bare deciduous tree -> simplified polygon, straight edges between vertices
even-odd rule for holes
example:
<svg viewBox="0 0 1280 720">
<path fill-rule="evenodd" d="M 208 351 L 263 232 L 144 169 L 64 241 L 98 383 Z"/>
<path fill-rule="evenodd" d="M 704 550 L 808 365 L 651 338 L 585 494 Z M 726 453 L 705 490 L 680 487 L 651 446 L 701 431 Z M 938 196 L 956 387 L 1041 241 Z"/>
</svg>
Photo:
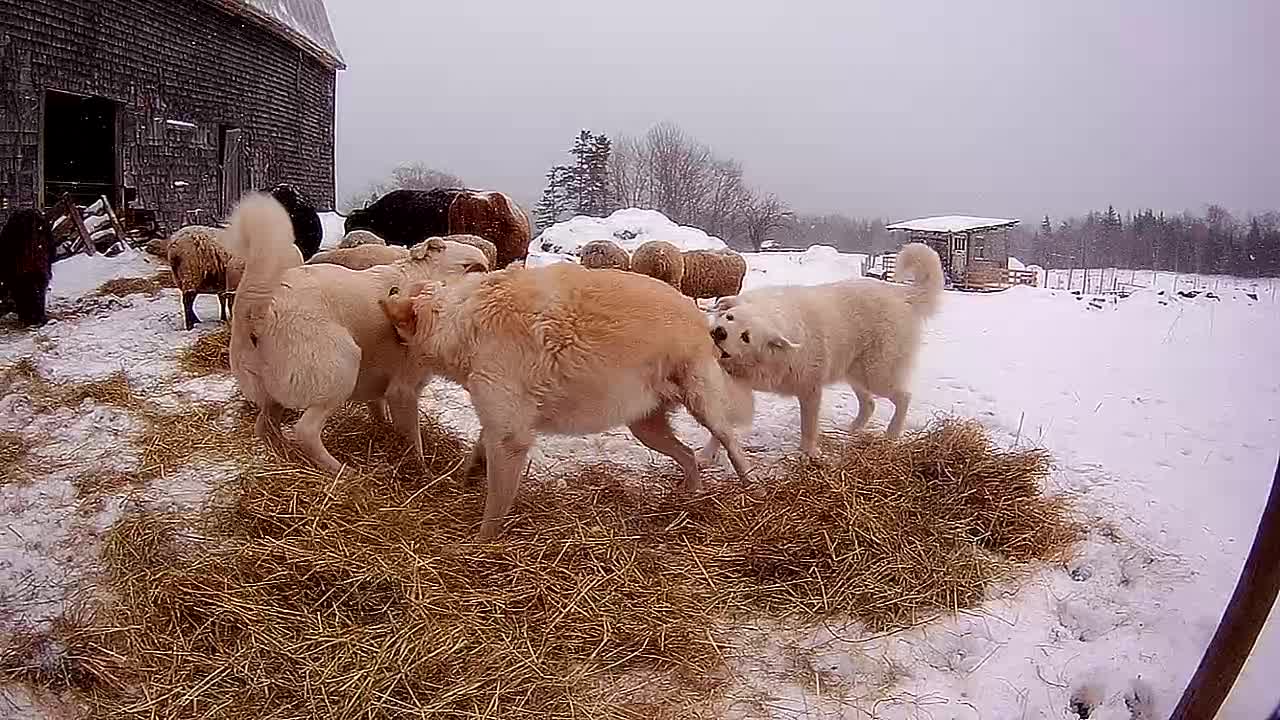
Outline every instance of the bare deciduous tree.
<svg viewBox="0 0 1280 720">
<path fill-rule="evenodd" d="M 709 147 L 691 138 L 673 123 L 660 123 L 639 138 L 624 138 L 615 143 L 610 157 L 609 172 L 612 199 L 619 207 L 637 207 L 657 210 L 678 223 L 697 226 L 712 234 L 729 239 L 744 231 L 745 211 L 754 199 L 744 180 L 741 166 L 735 161 L 717 156 Z"/>
<path fill-rule="evenodd" d="M 785 203 L 773 193 L 762 197 L 752 199 L 743 206 L 742 215 L 742 225 L 743 233 L 753 249 L 758 252 L 773 231 L 785 226 L 790 213 Z"/>
</svg>

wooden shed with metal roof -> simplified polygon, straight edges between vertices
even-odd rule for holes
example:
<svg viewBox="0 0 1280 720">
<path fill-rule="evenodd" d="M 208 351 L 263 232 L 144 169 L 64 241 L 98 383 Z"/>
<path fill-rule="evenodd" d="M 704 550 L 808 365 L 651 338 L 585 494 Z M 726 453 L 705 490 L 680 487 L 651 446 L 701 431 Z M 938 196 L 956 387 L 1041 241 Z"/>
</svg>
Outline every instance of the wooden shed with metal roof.
<svg viewBox="0 0 1280 720">
<path fill-rule="evenodd" d="M 1008 230 L 1017 225 L 1020 220 L 958 215 L 949 215 L 920 218 L 887 225 L 886 230 L 905 234 L 904 242 L 920 242 L 928 245 L 938 252 L 950 286 L 968 289 L 985 289 L 1005 287 L 1011 284 L 1034 284 L 1035 276 L 1022 271 L 1009 269 Z"/>
</svg>

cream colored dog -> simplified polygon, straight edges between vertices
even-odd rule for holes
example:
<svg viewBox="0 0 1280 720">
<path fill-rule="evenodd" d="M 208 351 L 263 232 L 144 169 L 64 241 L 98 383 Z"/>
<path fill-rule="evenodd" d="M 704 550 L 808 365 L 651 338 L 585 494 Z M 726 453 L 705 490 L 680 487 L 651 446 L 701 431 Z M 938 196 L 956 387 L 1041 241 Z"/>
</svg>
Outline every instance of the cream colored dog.
<svg viewBox="0 0 1280 720">
<path fill-rule="evenodd" d="M 847 381 L 859 400 L 859 410 L 850 431 L 857 431 L 867 423 L 875 408 L 874 396 L 886 397 L 896 408 L 885 434 L 898 438 L 903 429 L 910 400 L 908 385 L 921 339 L 924 320 L 936 311 L 943 288 L 943 274 L 938 254 L 924 244 L 907 244 L 897 256 L 897 274 L 911 274 L 912 282 L 906 285 L 867 279 L 858 279 L 821 285 L 760 288 L 719 301 L 710 334 L 721 351 L 721 363 L 733 376 L 749 383 L 756 390 L 798 397 L 801 411 L 801 451 L 810 457 L 818 453 L 818 418 L 824 386 Z M 720 445 L 713 436 L 699 456 L 704 463 L 715 458 Z"/>
<path fill-rule="evenodd" d="M 322 444 L 320 432 L 328 417 L 346 401 L 366 402 L 374 419 L 392 420 L 412 443 L 418 459 L 423 458 L 417 411 L 421 386 L 396 384 L 408 355 L 379 305 L 392 289 L 417 281 L 461 275 L 470 270 L 488 268 L 483 252 L 471 246 L 434 239 L 414 247 L 408 259 L 359 271 L 332 264 L 303 265 L 294 244 L 288 214 L 271 196 L 257 193 L 247 196 L 236 209 L 227 232 L 228 243 L 247 263 L 237 291 L 230 347 L 230 363 L 243 394 L 260 408 L 255 430 L 261 438 L 278 438 L 284 407 L 305 410 L 294 431 L 305 453 L 321 468 L 336 473 L 342 468 Z"/>
<path fill-rule="evenodd" d="M 750 467 L 731 429 L 742 413 L 736 401 L 750 401 L 750 389 L 731 380 L 717 362 L 719 354 L 708 335 L 705 316 L 674 288 L 647 277 L 616 270 L 590 270 L 568 263 L 469 276 L 450 284 L 422 284 L 384 301 L 385 311 L 411 349 L 411 377 L 404 384 L 419 387 L 429 374 L 439 374 L 466 388 L 482 427 L 471 464 L 486 463 L 488 487 L 480 538 L 494 537 L 511 506 L 536 432 L 583 436 L 625 425 L 642 444 L 675 460 L 684 472 L 686 490 L 701 489 L 700 473 L 693 451 L 676 438 L 669 423 L 670 412 L 681 404 L 723 444 L 740 479 L 747 483 Z"/>
</svg>

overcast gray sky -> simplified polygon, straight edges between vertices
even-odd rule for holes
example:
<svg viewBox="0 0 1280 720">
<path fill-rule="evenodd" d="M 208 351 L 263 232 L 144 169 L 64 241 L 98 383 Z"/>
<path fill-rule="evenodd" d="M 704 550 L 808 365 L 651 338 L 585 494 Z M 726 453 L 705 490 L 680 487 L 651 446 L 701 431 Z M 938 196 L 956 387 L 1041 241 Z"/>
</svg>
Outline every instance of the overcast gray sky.
<svg viewBox="0 0 1280 720">
<path fill-rule="evenodd" d="M 421 160 L 460 175 L 472 186 L 506 190 L 528 204 L 537 199 L 548 167 L 559 161 L 581 127 L 612 134 L 640 134 L 657 121 L 670 120 L 744 166 L 751 184 L 784 197 L 798 211 L 890 216 L 960 213 L 1035 218 L 1115 205 L 1119 208 L 1199 209 L 1211 201 L 1241 212 L 1280 207 L 1280 22 L 1278 0 L 1077 0 L 1066 4 L 1020 0 L 929 0 L 875 3 L 850 0 L 536 0 L 485 0 L 481 2 L 401 2 L 393 0 L 327 0 L 336 35 L 350 68 L 338 78 L 338 181 L 340 198 L 385 174 L 400 161 Z"/>
</svg>

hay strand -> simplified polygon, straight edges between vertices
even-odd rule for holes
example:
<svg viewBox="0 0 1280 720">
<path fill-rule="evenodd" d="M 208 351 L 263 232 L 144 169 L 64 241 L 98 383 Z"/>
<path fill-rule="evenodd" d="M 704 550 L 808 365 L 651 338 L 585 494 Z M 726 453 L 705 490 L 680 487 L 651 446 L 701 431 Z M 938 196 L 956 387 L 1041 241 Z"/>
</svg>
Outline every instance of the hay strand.
<svg viewBox="0 0 1280 720">
<path fill-rule="evenodd" d="M 187 373 L 199 376 L 230 372 L 229 354 L 230 326 L 225 324 L 213 331 L 202 334 L 194 343 L 182 349 L 178 355 L 179 366 Z"/>
</svg>

